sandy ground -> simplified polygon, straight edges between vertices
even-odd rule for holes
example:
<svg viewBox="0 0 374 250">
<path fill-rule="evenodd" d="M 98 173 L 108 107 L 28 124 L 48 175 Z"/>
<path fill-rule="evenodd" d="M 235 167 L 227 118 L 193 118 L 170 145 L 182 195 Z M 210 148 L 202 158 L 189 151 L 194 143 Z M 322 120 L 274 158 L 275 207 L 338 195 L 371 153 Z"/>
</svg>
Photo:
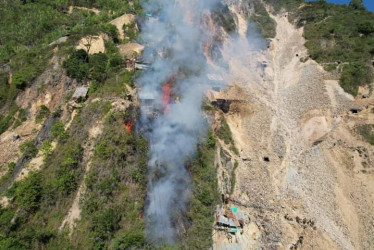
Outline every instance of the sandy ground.
<svg viewBox="0 0 374 250">
<path fill-rule="evenodd" d="M 30 120 L 25 122 L 20 126 L 15 129 L 11 129 L 3 133 L 0 137 L 0 167 L 2 167 L 0 172 L 0 176 L 6 174 L 7 170 L 8 163 L 12 162 L 16 162 L 21 154 L 19 147 L 21 144 L 29 140 L 33 139 L 36 135 L 41 126 L 40 124 L 36 124 L 34 121 Z M 16 136 L 20 136 L 20 140 L 12 140 Z"/>
<path fill-rule="evenodd" d="M 91 11 L 95 13 L 96 15 L 100 13 L 100 10 L 95 8 L 90 8 L 75 6 L 69 6 L 68 11 L 69 15 L 70 14 L 72 13 L 74 9 L 78 9 L 82 10 Z"/>
<path fill-rule="evenodd" d="M 129 14 L 125 14 L 111 21 L 110 23 L 116 26 L 119 32 L 119 37 L 120 39 L 124 39 L 125 37 L 123 29 L 123 25 L 125 24 L 127 25 L 133 23 L 135 20 L 135 15 Z"/>
<path fill-rule="evenodd" d="M 122 44 L 118 46 L 120 54 L 124 57 L 126 58 L 130 58 L 134 57 L 134 53 L 138 55 L 140 55 L 144 49 L 144 46 L 136 43 L 125 43 L 127 44 Z"/>
<path fill-rule="evenodd" d="M 229 63 L 235 84 L 242 90 L 239 98 L 248 100 L 243 105 L 254 112 L 245 114 L 232 111 L 226 117 L 232 130 L 235 142 L 240 152 L 240 157 L 231 156 L 231 160 L 237 159 L 240 165 L 236 171 L 236 184 L 232 199 L 241 202 L 240 206 L 259 228 L 261 236 L 258 242 L 250 243 L 250 238 L 240 237 L 235 240 L 245 249 L 253 249 L 257 247 L 287 249 L 298 240 L 300 236 L 304 237 L 301 249 L 371 249 L 374 245 L 374 227 L 372 223 L 374 216 L 374 178 L 373 173 L 374 147 L 360 140 L 353 130 L 358 124 L 373 123 L 373 100 L 357 100 L 343 91 L 334 77 L 325 72 L 321 66 L 311 60 L 302 63 L 300 59 L 308 56 L 304 45 L 303 30 L 294 28 L 284 15 L 272 16 L 277 23 L 277 35 L 267 52 L 251 57 L 230 58 Z M 267 61 L 267 66 L 262 73 L 251 69 L 254 60 Z M 218 233 L 214 235 L 214 243 L 229 242 L 226 236 Z M 244 23 L 239 16 L 239 33 L 243 36 L 245 30 Z M 364 110 L 357 114 L 350 114 L 350 108 L 359 106 Z M 230 170 L 230 164 L 219 167 L 218 177 L 225 168 Z M 308 221 L 313 221 L 313 226 L 302 222 L 304 218 Z M 296 217 L 301 218 L 301 222 L 296 222 Z M 269 157 L 269 162 L 263 160 Z"/>
<path fill-rule="evenodd" d="M 103 34 L 101 34 L 96 36 L 92 35 L 82 38 L 76 48 L 77 50 L 82 49 L 86 51 L 90 55 L 98 53 L 105 53 L 105 40 L 109 39 L 108 38 L 107 35 Z"/>
<path fill-rule="evenodd" d="M 22 180 L 28 176 L 30 172 L 35 171 L 39 171 L 41 168 L 44 162 L 44 158 L 42 152 L 39 151 L 39 152 L 36 157 L 31 160 L 27 165 L 23 167 L 20 173 L 16 178 L 15 181 L 19 181 Z M 57 144 L 57 142 L 51 142 L 52 150 L 53 150 L 56 148 Z"/>
</svg>

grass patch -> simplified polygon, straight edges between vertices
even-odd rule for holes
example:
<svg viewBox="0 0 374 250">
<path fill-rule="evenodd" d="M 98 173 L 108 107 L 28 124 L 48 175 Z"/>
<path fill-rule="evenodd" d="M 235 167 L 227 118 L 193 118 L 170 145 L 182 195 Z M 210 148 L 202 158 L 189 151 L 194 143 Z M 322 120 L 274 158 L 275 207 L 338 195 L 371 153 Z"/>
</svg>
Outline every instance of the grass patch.
<svg viewBox="0 0 374 250">
<path fill-rule="evenodd" d="M 110 96 L 124 96 L 127 92 L 127 88 L 126 90 L 125 85 L 129 85 L 133 87 L 134 87 L 135 72 L 126 71 L 126 70 L 119 74 L 112 77 L 106 80 L 104 84 L 100 84 L 96 82 L 93 82 L 90 87 L 90 92 L 92 97 L 104 97 L 109 95 Z"/>
<path fill-rule="evenodd" d="M 372 145 L 374 145 L 374 125 L 370 124 L 366 124 L 366 125 L 359 126 L 357 129 L 358 134 L 362 136 L 363 139 Z"/>
<path fill-rule="evenodd" d="M 224 144 L 231 144 L 229 143 L 233 142 L 232 133 L 230 128 L 224 117 L 225 116 L 221 116 L 220 121 L 221 121 L 220 125 L 216 131 L 216 135 L 226 143 Z"/>
<path fill-rule="evenodd" d="M 231 184 L 230 187 L 231 185 L 230 195 L 232 195 L 235 189 L 236 179 L 236 173 L 235 173 L 238 166 L 239 165 L 237 161 L 235 161 L 234 166 L 233 170 L 232 168 L 231 177 L 231 181 L 230 179 Z"/>
</svg>

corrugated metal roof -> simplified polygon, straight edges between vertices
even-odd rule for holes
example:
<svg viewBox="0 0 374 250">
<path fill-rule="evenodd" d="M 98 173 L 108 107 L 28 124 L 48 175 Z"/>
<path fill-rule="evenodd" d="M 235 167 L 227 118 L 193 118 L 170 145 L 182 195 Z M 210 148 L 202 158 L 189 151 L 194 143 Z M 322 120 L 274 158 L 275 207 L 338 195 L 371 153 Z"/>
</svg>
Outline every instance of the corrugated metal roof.
<svg viewBox="0 0 374 250">
<path fill-rule="evenodd" d="M 217 223 L 219 223 L 223 225 L 229 225 L 229 221 L 228 218 L 227 218 L 223 216 L 218 216 L 217 221 Z"/>
<path fill-rule="evenodd" d="M 88 87 L 81 86 L 83 87 L 78 87 L 75 91 L 73 95 L 73 98 L 76 99 L 83 97 L 86 97 L 88 92 Z"/>
<path fill-rule="evenodd" d="M 236 227 L 237 226 L 233 220 L 232 219 L 228 219 L 228 225 L 231 227 Z"/>
<path fill-rule="evenodd" d="M 239 211 L 237 211 L 236 216 L 238 220 L 245 220 L 245 217 L 243 212 Z"/>
</svg>

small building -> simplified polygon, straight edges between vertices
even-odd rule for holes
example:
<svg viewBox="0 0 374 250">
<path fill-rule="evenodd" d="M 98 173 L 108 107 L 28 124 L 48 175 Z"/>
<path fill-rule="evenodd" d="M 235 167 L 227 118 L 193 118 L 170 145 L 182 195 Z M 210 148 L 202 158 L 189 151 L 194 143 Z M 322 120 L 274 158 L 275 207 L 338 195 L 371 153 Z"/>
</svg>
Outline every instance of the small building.
<svg viewBox="0 0 374 250">
<path fill-rule="evenodd" d="M 144 92 L 146 93 L 141 93 L 139 94 L 139 98 L 141 103 L 141 107 L 146 114 L 147 115 L 152 115 L 152 114 L 154 110 L 155 101 L 155 97 L 153 93 L 149 92 Z"/>
<path fill-rule="evenodd" d="M 144 63 L 135 63 L 135 69 L 140 70 L 145 70 L 149 68 L 149 65 Z"/>
<path fill-rule="evenodd" d="M 125 60 L 126 66 L 127 69 L 134 70 L 135 68 L 135 61 L 131 59 L 127 59 Z"/>
<path fill-rule="evenodd" d="M 220 227 L 223 227 L 228 233 L 232 233 L 233 234 L 237 233 L 239 228 L 243 228 L 244 226 L 245 221 L 245 217 L 244 213 L 238 210 L 237 207 L 226 208 L 217 206 L 216 217 L 216 225 Z"/>
<path fill-rule="evenodd" d="M 82 86 L 80 87 L 78 87 L 75 91 L 72 97 L 73 100 L 77 102 L 81 102 L 86 100 L 88 92 L 88 87 Z"/>
</svg>

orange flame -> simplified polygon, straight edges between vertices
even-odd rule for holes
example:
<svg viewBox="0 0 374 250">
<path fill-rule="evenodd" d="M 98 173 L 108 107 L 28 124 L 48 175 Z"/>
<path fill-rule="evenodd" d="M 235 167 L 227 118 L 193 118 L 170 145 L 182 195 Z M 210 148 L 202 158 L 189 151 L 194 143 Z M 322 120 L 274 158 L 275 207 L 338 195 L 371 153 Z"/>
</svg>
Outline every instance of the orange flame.
<svg viewBox="0 0 374 250">
<path fill-rule="evenodd" d="M 132 130 L 134 123 L 132 120 L 128 120 L 125 124 L 126 131 L 127 130 L 130 134 L 132 131 Z"/>
</svg>

